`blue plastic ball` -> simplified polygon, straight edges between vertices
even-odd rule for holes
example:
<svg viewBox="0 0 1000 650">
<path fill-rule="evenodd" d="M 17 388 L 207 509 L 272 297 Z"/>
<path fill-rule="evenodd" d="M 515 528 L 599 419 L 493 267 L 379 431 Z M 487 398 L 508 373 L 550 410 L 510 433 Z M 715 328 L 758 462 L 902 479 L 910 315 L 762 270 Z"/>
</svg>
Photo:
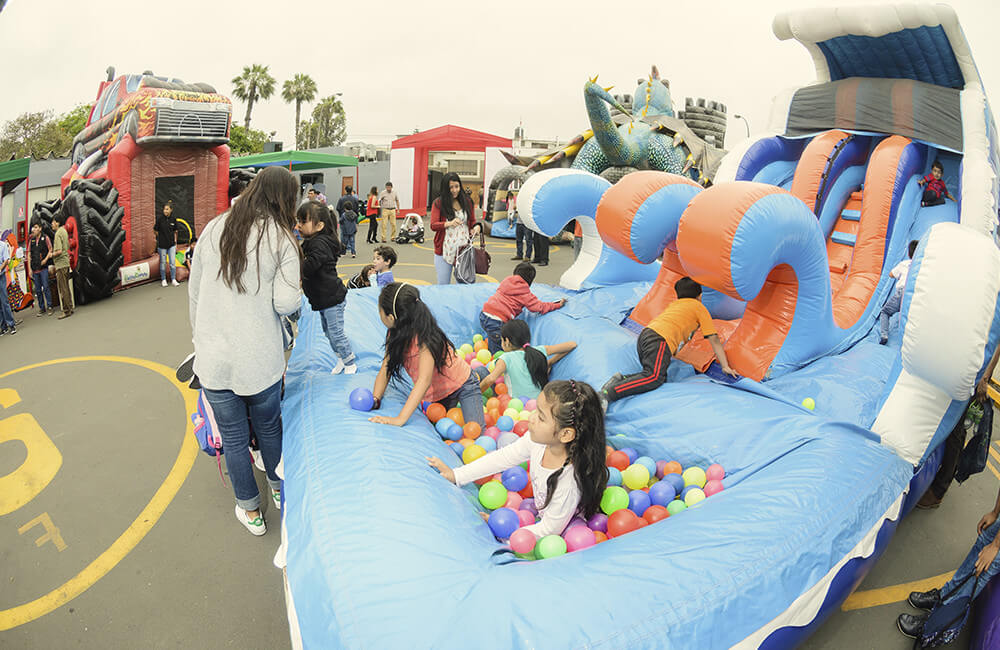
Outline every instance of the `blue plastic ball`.
<svg viewBox="0 0 1000 650">
<path fill-rule="evenodd" d="M 349 398 L 349 402 L 352 409 L 360 411 L 370 411 L 374 405 L 374 398 L 372 392 L 368 388 L 358 387 L 351 391 Z"/>
<path fill-rule="evenodd" d="M 501 474 L 501 481 L 506 488 L 510 491 L 518 492 L 524 489 L 527 485 L 529 480 L 529 476 L 526 470 L 519 466 L 514 467 L 506 470 Z"/>
<path fill-rule="evenodd" d="M 656 476 L 656 462 L 651 458 L 647 456 L 641 456 L 632 462 L 645 466 L 649 471 L 651 477 Z"/>
<path fill-rule="evenodd" d="M 420 408 L 421 412 L 426 413 L 426 410 L 428 406 L 429 406 L 431 402 L 427 401 L 422 401 L 420 405 Z"/>
<path fill-rule="evenodd" d="M 512 430 L 514 425 L 514 420 L 510 416 L 504 415 L 497 420 L 496 425 L 500 431 L 504 432 L 508 432 Z"/>
<path fill-rule="evenodd" d="M 622 476 L 620 470 L 614 467 L 608 467 L 609 476 L 607 486 L 622 486 Z"/>
<path fill-rule="evenodd" d="M 640 455 L 634 448 L 626 447 L 620 450 L 628 456 L 630 464 L 634 464 Z"/>
<path fill-rule="evenodd" d="M 448 445 L 455 452 L 457 456 L 461 459 L 465 448 L 459 444 Z"/>
<path fill-rule="evenodd" d="M 521 438 L 516 434 L 512 432 L 508 432 L 501 434 L 497 441 L 499 449 L 518 441 Z"/>
<path fill-rule="evenodd" d="M 453 424 L 449 426 L 445 434 L 445 437 L 453 441 L 458 441 L 463 437 L 464 433 L 463 428 L 457 424 Z"/>
<path fill-rule="evenodd" d="M 665 506 L 676 497 L 676 491 L 674 487 L 669 481 L 661 480 L 649 488 L 649 496 L 652 504 L 656 505 Z"/>
<path fill-rule="evenodd" d="M 474 444 L 475 444 L 485 449 L 488 453 L 497 449 L 497 442 L 488 436 L 482 435 L 476 439 Z"/>
<path fill-rule="evenodd" d="M 659 483 L 666 482 L 673 486 L 675 493 L 680 493 L 685 487 L 683 479 L 680 474 L 667 474 Z"/>
<path fill-rule="evenodd" d="M 456 424 L 452 419 L 446 417 L 439 419 L 435 425 L 436 430 L 442 437 L 447 438 L 448 431 L 451 426 Z"/>
<path fill-rule="evenodd" d="M 640 490 L 633 490 L 628 494 L 629 498 L 629 504 L 628 508 L 638 516 L 642 516 L 646 509 L 650 507 L 651 501 L 648 494 Z"/>
<path fill-rule="evenodd" d="M 495 510 L 489 515 L 488 524 L 491 530 L 496 537 L 503 539 L 509 538 L 512 533 L 519 528 L 520 524 L 519 517 L 512 508 L 502 507 Z"/>
</svg>

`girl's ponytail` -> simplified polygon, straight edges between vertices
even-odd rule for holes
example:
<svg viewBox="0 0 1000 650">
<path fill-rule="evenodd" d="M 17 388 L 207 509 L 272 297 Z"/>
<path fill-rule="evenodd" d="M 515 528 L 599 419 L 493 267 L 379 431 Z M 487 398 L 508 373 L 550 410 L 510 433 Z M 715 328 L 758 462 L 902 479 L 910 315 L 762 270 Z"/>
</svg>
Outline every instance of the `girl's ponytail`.
<svg viewBox="0 0 1000 650">
<path fill-rule="evenodd" d="M 576 433 L 573 441 L 568 444 L 567 463 L 572 463 L 581 497 L 580 502 L 580 512 L 587 519 L 597 512 L 608 478 L 608 473 L 605 461 L 605 436 L 603 412 L 598 395 L 590 385 L 584 382 L 558 380 L 550 382 L 542 390 L 552 406 L 553 416 L 559 428 L 572 427 Z M 560 468 L 549 477 L 547 484 L 546 507 L 551 499 L 559 478 L 564 468 Z"/>
<path fill-rule="evenodd" d="M 547 356 L 539 350 L 530 346 L 530 329 L 525 321 L 518 319 L 513 319 L 504 323 L 501 328 L 501 337 L 508 339 L 515 349 L 523 349 L 525 356 L 525 362 L 533 383 L 538 387 L 544 387 L 548 382 L 548 374 L 549 368 Z"/>
</svg>

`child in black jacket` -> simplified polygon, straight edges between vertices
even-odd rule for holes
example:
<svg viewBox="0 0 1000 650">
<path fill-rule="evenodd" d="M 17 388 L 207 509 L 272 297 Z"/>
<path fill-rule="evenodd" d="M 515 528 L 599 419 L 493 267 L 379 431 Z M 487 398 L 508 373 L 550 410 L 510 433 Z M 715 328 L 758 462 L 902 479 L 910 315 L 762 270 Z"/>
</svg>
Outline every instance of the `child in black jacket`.
<svg viewBox="0 0 1000 650">
<path fill-rule="evenodd" d="M 344 312 L 347 289 L 338 275 L 336 264 L 342 250 L 336 236 L 336 229 L 329 210 L 317 201 L 310 201 L 300 206 L 297 212 L 298 229 L 303 237 L 302 247 L 304 256 L 302 268 L 302 279 L 303 289 L 313 310 L 319 313 L 327 338 L 339 358 L 331 374 L 353 374 L 357 372 L 355 357 L 349 341 L 344 332 Z"/>
</svg>

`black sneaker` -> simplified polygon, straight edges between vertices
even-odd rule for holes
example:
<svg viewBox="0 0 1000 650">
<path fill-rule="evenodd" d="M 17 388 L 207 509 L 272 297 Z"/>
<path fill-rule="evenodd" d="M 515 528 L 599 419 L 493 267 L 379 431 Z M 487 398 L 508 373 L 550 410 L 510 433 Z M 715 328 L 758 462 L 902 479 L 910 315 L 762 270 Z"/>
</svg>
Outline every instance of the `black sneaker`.
<svg viewBox="0 0 1000 650">
<path fill-rule="evenodd" d="M 518 261 L 523 260 L 523 257 L 519 255 L 517 255 L 513 257 L 510 259 L 513 261 Z"/>
<path fill-rule="evenodd" d="M 933 589 L 926 592 L 911 592 L 907 600 L 909 604 L 915 608 L 929 611 L 941 601 L 940 589 Z"/>
<path fill-rule="evenodd" d="M 902 614 L 897 619 L 897 627 L 902 634 L 910 638 L 916 638 L 922 633 L 924 625 L 929 615 L 929 614 L 916 615 Z"/>
<path fill-rule="evenodd" d="M 189 382 L 194 376 L 193 365 L 196 353 L 192 352 L 180 363 L 176 369 L 175 376 L 177 380 L 183 383 Z"/>
<path fill-rule="evenodd" d="M 17 333 L 17 331 L 16 326 L 15 328 L 11 328 L 8 332 L 9 334 L 13 335 Z"/>
<path fill-rule="evenodd" d="M 538 266 L 548 266 L 550 262 L 546 261 L 542 261 L 537 263 Z"/>
</svg>

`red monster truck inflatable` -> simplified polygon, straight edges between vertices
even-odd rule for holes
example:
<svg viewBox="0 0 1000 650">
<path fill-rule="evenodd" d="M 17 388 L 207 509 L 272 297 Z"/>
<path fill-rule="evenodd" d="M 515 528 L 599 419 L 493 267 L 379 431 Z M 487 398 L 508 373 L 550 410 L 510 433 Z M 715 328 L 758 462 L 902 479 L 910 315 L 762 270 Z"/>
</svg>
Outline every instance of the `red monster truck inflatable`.
<svg viewBox="0 0 1000 650">
<path fill-rule="evenodd" d="M 39 221 L 49 233 L 53 215 L 60 211 L 67 217 L 76 303 L 83 304 L 110 296 L 116 288 L 142 282 L 159 274 L 153 223 L 167 201 L 171 201 L 178 224 L 179 244 L 187 243 L 211 219 L 228 207 L 230 100 L 205 83 L 188 84 L 150 73 L 116 76 L 110 67 L 106 81 L 102 82 L 85 128 L 73 139 L 72 166 L 61 179 L 62 199 L 38 203 L 34 206 L 31 222 Z"/>
</svg>

